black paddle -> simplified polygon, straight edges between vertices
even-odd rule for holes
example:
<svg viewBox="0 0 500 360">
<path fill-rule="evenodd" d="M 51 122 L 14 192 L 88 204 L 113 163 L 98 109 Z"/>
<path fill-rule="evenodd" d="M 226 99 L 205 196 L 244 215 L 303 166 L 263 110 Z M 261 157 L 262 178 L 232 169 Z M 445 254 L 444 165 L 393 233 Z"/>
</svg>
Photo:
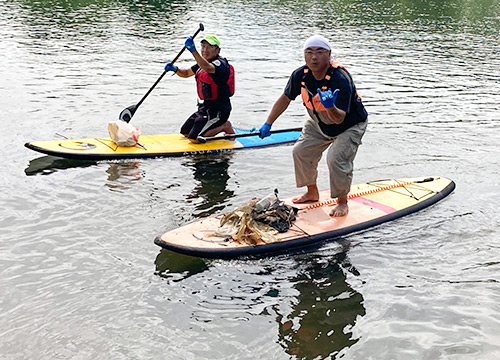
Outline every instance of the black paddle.
<svg viewBox="0 0 500 360">
<path fill-rule="evenodd" d="M 119 119 L 128 123 L 134 115 L 138 108 L 161 80 L 167 72 L 165 70 L 154 84 L 138 103 L 130 106 L 124 109 L 119 115 Z M 201 22 L 198 29 L 192 37 L 193 39 L 197 36 L 199 32 L 204 30 L 204 26 Z M 171 63 L 174 64 L 182 54 L 185 51 L 186 47 L 183 47 L 181 51 L 177 55 Z"/>
<path fill-rule="evenodd" d="M 255 132 L 238 134 L 228 134 L 220 136 L 207 137 L 199 136 L 197 137 L 197 141 L 200 143 L 205 143 L 208 141 L 227 139 L 239 138 L 242 137 L 257 136 L 260 134 L 260 130 Z M 290 128 L 288 129 L 282 129 L 271 131 L 270 132 L 271 134 L 278 133 L 297 131 L 302 131 L 302 128 Z"/>
</svg>

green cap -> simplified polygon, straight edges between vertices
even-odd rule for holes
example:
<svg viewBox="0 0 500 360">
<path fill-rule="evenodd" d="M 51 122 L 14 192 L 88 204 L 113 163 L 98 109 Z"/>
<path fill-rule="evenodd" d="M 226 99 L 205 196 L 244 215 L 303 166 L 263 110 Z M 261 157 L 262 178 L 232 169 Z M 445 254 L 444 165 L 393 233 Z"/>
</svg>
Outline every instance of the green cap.
<svg viewBox="0 0 500 360">
<path fill-rule="evenodd" d="M 202 42 L 205 41 L 209 43 L 211 45 L 215 45 L 219 47 L 220 47 L 220 42 L 216 36 L 212 34 L 206 34 L 202 40 Z"/>
</svg>

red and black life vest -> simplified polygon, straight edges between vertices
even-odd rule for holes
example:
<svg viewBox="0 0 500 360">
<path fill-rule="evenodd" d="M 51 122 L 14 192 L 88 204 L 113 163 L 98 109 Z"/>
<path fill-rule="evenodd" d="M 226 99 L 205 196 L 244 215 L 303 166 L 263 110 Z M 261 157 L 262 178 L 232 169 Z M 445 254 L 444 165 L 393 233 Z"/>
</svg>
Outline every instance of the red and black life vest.
<svg viewBox="0 0 500 360">
<path fill-rule="evenodd" d="M 221 94 L 221 89 L 215 82 L 208 72 L 199 68 L 195 74 L 196 78 L 197 88 L 198 97 L 202 100 L 217 100 Z M 235 89 L 235 84 L 234 67 L 228 63 L 230 70 L 227 82 L 227 96 L 230 97 L 234 95 Z"/>
</svg>

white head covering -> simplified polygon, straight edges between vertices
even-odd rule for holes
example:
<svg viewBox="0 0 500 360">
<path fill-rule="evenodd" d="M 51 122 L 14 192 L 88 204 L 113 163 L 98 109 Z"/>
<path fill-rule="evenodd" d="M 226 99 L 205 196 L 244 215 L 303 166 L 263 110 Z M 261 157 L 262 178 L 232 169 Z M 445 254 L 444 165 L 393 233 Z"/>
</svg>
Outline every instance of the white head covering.
<svg viewBox="0 0 500 360">
<path fill-rule="evenodd" d="M 307 48 L 314 47 L 325 48 L 323 49 L 331 50 L 331 47 L 329 41 L 324 37 L 320 35 L 313 35 L 306 40 L 304 44 L 304 48 L 302 49 L 306 50 Z"/>
</svg>

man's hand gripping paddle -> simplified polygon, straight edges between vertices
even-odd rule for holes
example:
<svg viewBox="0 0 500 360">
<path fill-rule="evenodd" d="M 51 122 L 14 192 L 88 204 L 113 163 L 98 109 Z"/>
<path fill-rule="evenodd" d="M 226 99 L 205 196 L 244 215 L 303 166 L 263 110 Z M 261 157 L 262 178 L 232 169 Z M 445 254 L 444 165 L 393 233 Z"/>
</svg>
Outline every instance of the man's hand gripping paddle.
<svg viewBox="0 0 500 360">
<path fill-rule="evenodd" d="M 138 103 L 130 106 L 124 109 L 119 115 L 119 119 L 128 123 L 134 115 L 138 108 L 161 80 L 168 71 L 164 71 L 154 84 Z M 185 51 L 186 47 L 183 47 L 181 51 L 177 55 L 177 56 L 169 63 L 173 65 L 178 59 L 182 54 Z M 199 32 L 204 30 L 204 26 L 201 22 L 198 29 L 192 37 L 193 39 L 197 36 Z"/>
</svg>

